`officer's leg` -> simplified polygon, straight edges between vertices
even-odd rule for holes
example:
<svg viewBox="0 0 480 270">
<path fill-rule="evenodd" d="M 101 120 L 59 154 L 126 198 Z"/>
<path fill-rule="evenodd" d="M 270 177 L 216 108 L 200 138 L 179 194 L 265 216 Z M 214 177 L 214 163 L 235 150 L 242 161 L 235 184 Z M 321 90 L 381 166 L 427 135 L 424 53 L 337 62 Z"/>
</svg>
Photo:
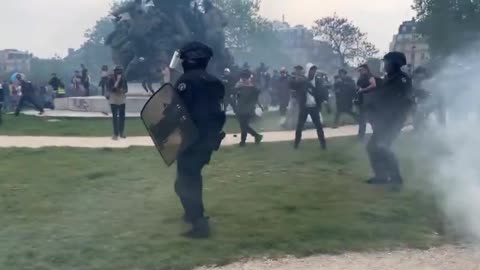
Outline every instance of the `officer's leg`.
<svg viewBox="0 0 480 270">
<path fill-rule="evenodd" d="M 15 111 L 15 116 L 18 116 L 20 112 L 23 108 L 25 104 L 26 100 L 26 96 L 24 95 L 22 96 L 21 96 L 19 101 L 17 105 L 17 107 Z"/>
<path fill-rule="evenodd" d="M 403 127 L 404 118 L 392 121 L 391 126 L 389 126 L 387 131 L 384 136 L 384 138 L 381 145 L 388 175 L 391 182 L 395 184 L 403 184 L 403 179 L 400 172 L 399 163 L 396 156 L 392 150 L 392 145 L 395 140 L 400 134 Z"/>
<path fill-rule="evenodd" d="M 321 124 L 320 115 L 320 111 L 315 107 L 313 108 L 308 108 L 308 113 L 310 116 L 315 126 L 317 131 L 317 135 L 321 145 L 323 149 L 326 149 L 326 141 L 322 123 Z"/>
<path fill-rule="evenodd" d="M 204 209 L 202 191 L 203 193 L 203 181 L 201 173 L 202 169 L 208 162 L 212 153 L 208 151 L 209 152 L 187 154 L 181 155 L 177 161 L 177 179 L 175 185 L 175 189 L 185 211 L 184 219 L 192 224 L 192 230 L 184 234 L 184 236 L 195 238 L 204 238 L 209 236 L 209 228 L 208 221 L 204 215 Z"/>
<path fill-rule="evenodd" d="M 177 179 L 175 185 L 175 190 L 180 199 L 180 200 L 185 211 L 185 216 L 188 221 L 193 222 L 201 218 L 203 218 L 204 212 L 202 197 L 202 191 L 203 185 L 201 172 L 204 165 L 202 161 L 196 156 L 191 156 L 193 157 L 179 158 L 177 162 Z"/>
<path fill-rule="evenodd" d="M 383 183 L 387 183 L 388 179 L 388 175 L 386 172 L 384 156 L 384 152 L 382 149 L 382 138 L 384 135 L 383 129 L 374 124 L 373 127 L 373 133 L 367 145 L 367 151 L 372 170 L 373 170 L 374 177 L 367 182 L 371 184 Z"/>
<path fill-rule="evenodd" d="M 308 113 L 307 108 L 301 108 L 299 112 L 298 120 L 297 124 L 296 131 L 294 146 L 296 148 L 298 148 L 299 144 L 300 144 L 304 127 L 306 121 L 308 116 Z"/>
<path fill-rule="evenodd" d="M 341 105 L 337 102 L 336 112 L 335 113 L 334 124 L 334 128 L 338 127 L 339 121 L 340 121 L 341 113 L 342 113 L 341 110 Z"/>
</svg>

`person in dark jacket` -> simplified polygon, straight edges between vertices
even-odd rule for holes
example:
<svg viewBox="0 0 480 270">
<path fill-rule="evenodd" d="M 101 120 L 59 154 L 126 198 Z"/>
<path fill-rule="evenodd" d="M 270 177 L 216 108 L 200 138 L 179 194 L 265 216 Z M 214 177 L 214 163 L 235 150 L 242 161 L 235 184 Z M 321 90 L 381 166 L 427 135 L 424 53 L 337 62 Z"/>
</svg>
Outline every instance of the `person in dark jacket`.
<svg viewBox="0 0 480 270">
<path fill-rule="evenodd" d="M 374 175 L 374 177 L 366 181 L 371 184 L 381 184 L 390 183 L 395 185 L 395 187 L 400 187 L 403 182 L 397 159 L 391 148 L 394 141 L 399 135 L 402 129 L 413 104 L 412 89 L 412 82 L 409 76 L 400 69 L 407 64 L 405 54 L 398 52 L 392 52 L 385 55 L 384 59 L 386 76 L 383 82 L 382 87 L 370 93 L 372 100 L 371 105 L 368 109 L 368 116 L 373 129 L 373 134 L 367 146 L 370 161 Z"/>
<path fill-rule="evenodd" d="M 336 111 L 334 123 L 334 127 L 337 127 L 339 123 L 341 115 L 344 113 L 349 114 L 353 119 L 357 120 L 358 116 L 353 112 L 353 101 L 355 97 L 356 93 L 356 88 L 354 80 L 350 77 L 345 69 L 340 69 L 337 76 L 335 76 L 334 89 L 335 94 L 336 98 Z"/>
<path fill-rule="evenodd" d="M 224 85 L 225 89 L 225 101 L 224 99 L 225 105 L 225 109 L 227 110 L 230 105 L 235 112 L 235 103 L 236 105 L 235 98 L 235 86 L 236 82 L 234 77 L 229 68 L 225 68 L 224 73 L 221 79 Z"/>
<path fill-rule="evenodd" d="M 301 141 L 303 130 L 306 121 L 309 115 L 316 128 L 318 137 L 322 148 L 325 150 L 327 146 L 322 123 L 320 117 L 320 109 L 323 98 L 319 86 L 319 80 L 316 75 L 317 67 L 312 64 L 307 64 L 306 77 L 305 75 L 303 67 L 299 66 L 295 67 L 295 73 L 293 78 L 290 83 L 290 87 L 294 92 L 294 96 L 297 100 L 299 105 L 299 113 L 294 145 L 295 149 L 298 148 Z"/>
<path fill-rule="evenodd" d="M 108 65 L 103 65 L 100 74 L 101 78 L 98 86 L 101 88 L 101 92 L 102 96 L 105 96 L 106 94 L 107 88 L 107 84 L 110 76 L 109 72 L 109 68 Z"/>
<path fill-rule="evenodd" d="M 59 79 L 56 73 L 52 73 L 50 81 L 49 80 L 48 85 L 52 88 L 55 94 L 55 97 L 60 98 L 65 97 L 66 93 L 65 90 L 65 86 L 63 82 Z"/>
<path fill-rule="evenodd" d="M 88 69 L 82 64 L 81 65 L 81 82 L 85 90 L 85 96 L 90 96 L 90 78 Z"/>
<path fill-rule="evenodd" d="M 363 139 L 366 134 L 367 122 L 367 118 L 365 106 L 364 101 L 364 95 L 370 91 L 374 91 L 377 87 L 377 83 L 380 82 L 380 79 L 375 77 L 370 71 L 368 64 L 364 64 L 359 66 L 358 71 L 360 75 L 357 81 L 357 88 L 358 88 L 356 100 L 356 104 L 358 107 L 359 112 L 358 119 L 359 129 L 358 138 Z"/>
<path fill-rule="evenodd" d="M 178 155 L 177 162 L 177 177 L 175 185 L 175 189 L 185 211 L 184 220 L 192 225 L 192 229 L 182 235 L 191 238 L 207 238 L 210 234 L 210 229 L 208 219 L 204 214 L 203 195 L 203 184 L 202 171 L 205 165 L 209 164 L 214 151 L 218 150 L 225 134 L 222 130 L 226 121 L 226 114 L 224 108 L 224 102 L 225 88 L 220 80 L 206 72 L 207 66 L 213 55 L 212 49 L 200 42 L 192 42 L 180 49 L 180 56 L 185 73 L 179 78 L 175 86 L 193 122 L 198 130 L 198 139 Z"/>
<path fill-rule="evenodd" d="M 15 116 L 19 116 L 20 112 L 26 104 L 26 103 L 30 103 L 31 104 L 39 111 L 39 115 L 42 115 L 44 112 L 43 107 L 39 105 L 39 104 L 36 98 L 35 88 L 31 82 L 25 80 L 23 76 L 21 74 L 17 74 L 16 77 L 20 84 L 22 95 L 18 103 L 17 107 L 15 111 Z"/>
<path fill-rule="evenodd" d="M 117 141 L 119 137 L 120 138 L 124 139 L 126 138 L 124 130 L 125 130 L 126 106 L 126 102 L 127 98 L 126 95 L 128 91 L 128 83 L 124 74 L 123 67 L 117 66 L 114 70 L 112 75 L 107 79 L 106 86 L 107 90 L 106 93 L 106 97 L 110 104 L 112 114 L 113 130 L 113 134 L 112 139 Z"/>
<path fill-rule="evenodd" d="M 280 115 L 282 116 L 286 116 L 288 107 L 290 100 L 291 96 L 291 92 L 289 86 L 289 76 L 288 72 L 286 68 L 282 68 L 280 72 L 280 75 L 276 83 L 276 89 L 279 101 L 280 111 Z"/>
<path fill-rule="evenodd" d="M 237 84 L 235 88 L 236 102 L 236 113 L 239 123 L 241 131 L 241 138 L 240 147 L 244 147 L 246 144 L 247 134 L 249 134 L 255 138 L 255 143 L 258 144 L 263 140 L 263 136 L 256 132 L 250 125 L 251 119 L 255 116 L 255 112 L 256 106 L 258 102 L 260 91 L 256 88 L 251 80 L 251 72 L 248 70 L 246 70 L 241 73 L 240 81 Z"/>
</svg>

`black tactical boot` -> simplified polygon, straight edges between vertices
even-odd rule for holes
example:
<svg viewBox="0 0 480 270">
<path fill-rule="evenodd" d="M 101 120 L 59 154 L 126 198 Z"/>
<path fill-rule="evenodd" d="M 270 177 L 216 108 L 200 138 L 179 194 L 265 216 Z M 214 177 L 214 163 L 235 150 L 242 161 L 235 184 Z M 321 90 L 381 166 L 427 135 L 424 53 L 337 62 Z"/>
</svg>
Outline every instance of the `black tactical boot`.
<svg viewBox="0 0 480 270">
<path fill-rule="evenodd" d="M 193 239 L 204 239 L 209 238 L 210 234 L 210 228 L 208 220 L 208 218 L 201 218 L 192 223 L 192 229 L 186 233 L 182 234 L 182 236 Z"/>
</svg>

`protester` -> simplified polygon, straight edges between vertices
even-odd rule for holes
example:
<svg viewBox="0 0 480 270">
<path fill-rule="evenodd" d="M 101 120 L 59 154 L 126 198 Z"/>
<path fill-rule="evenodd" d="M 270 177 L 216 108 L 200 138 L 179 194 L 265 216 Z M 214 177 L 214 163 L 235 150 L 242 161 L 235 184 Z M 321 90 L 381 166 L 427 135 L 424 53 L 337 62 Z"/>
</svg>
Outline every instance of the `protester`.
<svg viewBox="0 0 480 270">
<path fill-rule="evenodd" d="M 99 84 L 99 86 L 101 90 L 101 95 L 104 96 L 106 95 L 107 86 L 109 77 L 109 70 L 108 65 L 103 65 L 101 70 L 100 77 L 101 78 Z"/>
<path fill-rule="evenodd" d="M 85 64 L 81 64 L 81 83 L 85 91 L 85 96 L 90 96 L 90 78 L 88 70 L 84 65 Z"/>
<path fill-rule="evenodd" d="M 235 112 L 235 103 L 236 105 L 235 96 L 235 85 L 236 83 L 234 78 L 229 68 L 225 68 L 223 76 L 221 78 L 225 88 L 225 95 L 224 102 L 225 110 L 227 110 L 229 105 L 230 105 Z"/>
<path fill-rule="evenodd" d="M 123 74 L 123 69 L 118 66 L 114 70 L 113 75 L 110 76 L 107 85 L 107 92 L 106 97 L 109 101 L 111 108 L 112 113 L 113 129 L 113 133 L 112 140 L 118 140 L 118 138 L 126 138 L 124 131 L 125 127 L 126 107 L 126 93 L 128 92 L 128 88 L 127 81 Z"/>
<path fill-rule="evenodd" d="M 327 146 L 323 128 L 320 118 L 320 112 L 321 104 L 323 99 L 322 94 L 319 90 L 320 78 L 316 77 L 317 67 L 310 63 L 307 66 L 305 73 L 302 66 L 296 66 L 294 77 L 290 83 L 290 88 L 294 91 L 294 95 L 298 102 L 299 106 L 299 113 L 294 145 L 295 149 L 298 148 L 301 141 L 303 129 L 308 116 L 310 116 L 316 128 L 318 137 L 322 148 L 325 150 Z"/>
<path fill-rule="evenodd" d="M 26 104 L 27 103 L 31 103 L 35 108 L 35 109 L 39 111 L 39 115 L 43 115 L 44 111 L 37 101 L 36 98 L 35 88 L 32 83 L 25 80 L 24 75 L 20 74 L 16 74 L 16 80 L 19 82 L 21 91 L 21 96 L 16 109 L 15 112 L 15 116 L 19 116 L 20 111 L 21 111 Z"/>
<path fill-rule="evenodd" d="M 287 110 L 290 100 L 291 96 L 291 92 L 289 86 L 289 77 L 287 69 L 283 67 L 280 72 L 280 75 L 277 82 L 275 83 L 276 87 L 277 95 L 279 100 L 280 114 L 282 116 L 286 116 L 287 112 Z"/>
<path fill-rule="evenodd" d="M 82 84 L 82 77 L 80 71 L 76 70 L 75 72 L 74 70 L 74 74 L 71 80 L 71 87 L 75 96 L 82 95 L 84 95 L 84 88 Z"/>
<path fill-rule="evenodd" d="M 355 102 L 358 107 L 358 118 L 359 130 L 358 135 L 359 139 L 363 139 L 365 137 L 367 124 L 367 116 L 364 101 L 364 97 L 365 93 L 375 90 L 379 86 L 381 79 L 376 77 L 372 74 L 368 65 L 364 64 L 358 67 L 358 71 L 360 75 L 357 81 L 357 86 L 358 88 L 356 100 Z"/>
<path fill-rule="evenodd" d="M 55 97 L 60 98 L 62 98 L 66 96 L 65 86 L 63 82 L 58 78 L 56 73 L 52 73 L 51 78 L 48 84 L 53 90 L 54 92 Z"/>
<path fill-rule="evenodd" d="M 353 101 L 356 95 L 356 88 L 354 80 L 350 77 L 345 69 L 340 69 L 337 76 L 335 76 L 334 89 L 336 100 L 336 111 L 334 123 L 334 128 L 338 127 L 341 115 L 345 113 L 349 115 L 354 119 L 357 120 L 357 115 L 353 111 Z"/>
<path fill-rule="evenodd" d="M 244 147 L 246 143 L 247 134 L 249 134 L 255 138 L 255 143 L 258 144 L 263 140 L 263 136 L 256 132 L 250 125 L 251 119 L 255 116 L 255 112 L 256 106 L 258 102 L 260 91 L 256 88 L 251 80 L 251 72 L 248 70 L 244 70 L 241 74 L 240 80 L 237 84 L 235 88 L 236 98 L 236 112 L 237 118 L 239 122 L 241 130 L 241 138 L 240 147 Z"/>
</svg>

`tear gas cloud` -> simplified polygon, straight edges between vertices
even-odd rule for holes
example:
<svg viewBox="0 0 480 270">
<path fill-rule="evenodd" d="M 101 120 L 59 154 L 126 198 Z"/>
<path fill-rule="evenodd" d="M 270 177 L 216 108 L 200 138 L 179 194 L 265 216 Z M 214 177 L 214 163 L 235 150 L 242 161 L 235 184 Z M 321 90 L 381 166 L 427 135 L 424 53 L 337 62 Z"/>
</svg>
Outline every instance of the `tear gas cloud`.
<svg viewBox="0 0 480 270">
<path fill-rule="evenodd" d="M 476 241 L 480 241 L 480 97 L 480 51 L 478 50 L 480 43 L 477 43 L 461 52 L 446 58 L 440 68 L 426 84 L 426 88 L 443 97 L 447 107 L 448 121 L 446 128 L 432 127 L 426 131 L 427 138 L 432 138 L 438 146 L 444 150 L 442 154 L 432 157 L 435 161 L 434 175 L 429 180 L 436 195 L 437 200 L 447 219 L 449 224 L 457 232 Z"/>
</svg>

